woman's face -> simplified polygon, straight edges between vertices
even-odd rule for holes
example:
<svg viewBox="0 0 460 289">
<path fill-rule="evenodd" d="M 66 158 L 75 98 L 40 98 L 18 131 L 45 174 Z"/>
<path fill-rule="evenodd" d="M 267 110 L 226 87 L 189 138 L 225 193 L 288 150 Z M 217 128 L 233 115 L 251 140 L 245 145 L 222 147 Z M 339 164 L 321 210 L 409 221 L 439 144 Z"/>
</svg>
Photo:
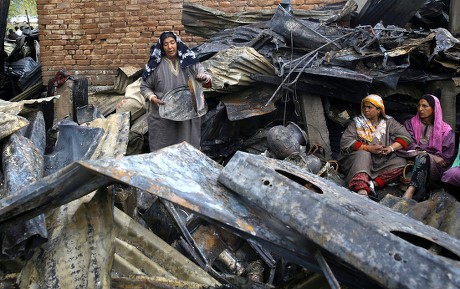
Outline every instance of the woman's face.
<svg viewBox="0 0 460 289">
<path fill-rule="evenodd" d="M 368 102 L 364 102 L 362 106 L 362 112 L 364 116 L 368 119 L 372 121 L 374 121 L 378 120 L 380 113 L 380 109 L 373 105 L 372 103 Z"/>
<path fill-rule="evenodd" d="M 163 49 L 167 58 L 172 59 L 176 58 L 177 56 L 177 44 L 176 40 L 172 37 L 168 37 L 163 40 Z"/>
<path fill-rule="evenodd" d="M 417 107 L 419 115 L 422 120 L 428 120 L 429 118 L 433 118 L 433 109 L 425 99 L 420 99 L 418 103 L 418 107 Z"/>
</svg>

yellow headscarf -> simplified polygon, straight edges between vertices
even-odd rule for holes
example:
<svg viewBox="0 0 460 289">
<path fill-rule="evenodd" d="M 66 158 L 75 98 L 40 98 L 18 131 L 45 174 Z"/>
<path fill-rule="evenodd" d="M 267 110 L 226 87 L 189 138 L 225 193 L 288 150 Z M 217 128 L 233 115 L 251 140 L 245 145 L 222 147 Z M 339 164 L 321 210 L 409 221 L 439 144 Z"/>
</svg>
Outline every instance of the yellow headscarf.
<svg viewBox="0 0 460 289">
<path fill-rule="evenodd" d="M 373 94 L 371 94 L 362 99 L 361 104 L 361 112 L 362 110 L 363 105 L 365 102 L 369 102 L 381 110 L 382 117 L 386 118 L 385 109 L 384 105 L 383 100 L 379 95 Z"/>
</svg>

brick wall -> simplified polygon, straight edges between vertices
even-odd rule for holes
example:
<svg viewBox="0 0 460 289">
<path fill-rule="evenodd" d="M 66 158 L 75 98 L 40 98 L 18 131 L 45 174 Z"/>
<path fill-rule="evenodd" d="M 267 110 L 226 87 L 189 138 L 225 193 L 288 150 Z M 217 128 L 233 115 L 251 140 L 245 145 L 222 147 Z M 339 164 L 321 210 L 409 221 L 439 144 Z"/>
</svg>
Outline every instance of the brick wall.
<svg viewBox="0 0 460 289">
<path fill-rule="evenodd" d="M 190 47 L 204 41 L 199 37 L 186 34 L 181 23 L 181 11 L 184 0 L 71 0 L 37 0 L 40 35 L 40 52 L 44 85 L 60 69 L 64 69 L 73 75 L 83 75 L 87 77 L 90 85 L 113 85 L 118 67 L 133 66 L 143 67 L 148 58 L 149 48 L 155 42 L 163 30 L 171 30 L 179 34 Z M 230 13 L 264 9 L 274 9 L 281 1 L 260 0 L 208 1 L 190 0 L 184 2 L 198 4 Z M 341 2 L 343 0 L 291 0 L 294 9 L 312 9 L 324 4 Z"/>
</svg>

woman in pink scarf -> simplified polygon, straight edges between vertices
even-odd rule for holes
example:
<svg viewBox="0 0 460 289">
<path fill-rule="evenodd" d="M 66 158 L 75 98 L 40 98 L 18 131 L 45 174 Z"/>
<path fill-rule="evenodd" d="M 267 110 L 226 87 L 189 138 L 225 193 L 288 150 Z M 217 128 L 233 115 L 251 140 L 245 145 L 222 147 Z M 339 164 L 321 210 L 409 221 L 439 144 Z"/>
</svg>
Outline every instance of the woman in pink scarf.
<svg viewBox="0 0 460 289">
<path fill-rule="evenodd" d="M 405 122 L 405 127 L 411 135 L 412 142 L 408 150 L 414 150 L 416 154 L 412 177 L 409 185 L 402 198 L 410 199 L 412 198 L 418 201 L 422 201 L 428 199 L 429 195 L 429 185 L 439 181 L 443 173 L 451 164 L 454 158 L 455 140 L 455 135 L 450 125 L 444 122 L 442 118 L 442 111 L 440 103 L 437 97 L 429 94 L 423 96 L 419 101 L 416 115 Z"/>
</svg>

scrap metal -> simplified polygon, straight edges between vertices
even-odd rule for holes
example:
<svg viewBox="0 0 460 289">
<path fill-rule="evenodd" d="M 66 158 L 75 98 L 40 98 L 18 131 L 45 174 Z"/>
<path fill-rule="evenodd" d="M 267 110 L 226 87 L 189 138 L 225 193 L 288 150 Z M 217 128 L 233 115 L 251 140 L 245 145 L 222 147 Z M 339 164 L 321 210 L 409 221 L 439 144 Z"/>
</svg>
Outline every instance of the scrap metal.
<svg viewBox="0 0 460 289">
<path fill-rule="evenodd" d="M 225 29 L 229 29 L 244 25 L 260 22 L 269 21 L 276 10 L 272 9 L 253 11 L 248 11 L 237 13 L 227 13 L 197 4 L 191 3 L 183 3 L 182 22 L 185 28 L 185 32 L 189 33 L 207 38 L 211 37 Z M 316 19 L 322 22 L 327 23 L 340 20 L 348 16 L 351 12 L 355 10 L 357 6 L 354 1 L 348 1 L 344 4 L 332 4 L 323 6 L 316 9 L 295 11 L 296 16 L 300 19 Z M 282 1 L 281 5 L 285 5 L 286 1 Z"/>
<path fill-rule="evenodd" d="M 383 21 L 385 25 L 394 25 L 404 27 L 420 8 L 422 8 L 427 1 L 423 0 L 410 1 L 406 0 L 405 1 L 395 0 L 380 1 L 376 0 L 367 0 L 358 15 L 354 21 L 354 25 L 360 25 L 367 24 L 374 25 L 382 21 Z"/>
<path fill-rule="evenodd" d="M 222 170 L 218 180 L 227 187 L 241 196 L 243 201 L 264 210 L 303 235 L 306 239 L 312 242 L 324 256 L 338 280 L 347 283 L 351 282 L 338 274 L 341 270 L 348 271 L 346 277 L 354 275 L 379 285 L 373 285 L 383 288 L 458 288 L 460 284 L 460 240 L 391 210 L 367 199 L 363 198 L 346 189 L 311 175 L 290 164 L 258 155 L 237 152 L 230 161 Z M 432 247 L 442 248 L 437 253 L 432 251 Z M 373 287 L 369 284 L 367 288 Z"/>
<path fill-rule="evenodd" d="M 5 194 L 0 194 L 1 198 L 7 198 L 16 195 L 21 188 L 26 187 L 43 177 L 44 171 L 44 159 L 42 153 L 34 144 L 31 140 L 17 133 L 13 133 L 3 144 L 2 159 L 2 168 L 5 182 L 4 186 Z M 9 259 L 22 258 L 26 258 L 30 251 L 47 241 L 48 234 L 46 228 L 45 217 L 43 213 L 33 218 L 10 227 L 3 230 L 0 235 L 1 243 L 0 242 L 1 255 Z"/>
<path fill-rule="evenodd" d="M 213 75 L 213 86 L 212 91 L 223 93 L 227 93 L 241 90 L 237 87 L 243 87 L 252 85 L 255 81 L 251 79 L 250 74 L 272 75 L 276 75 L 276 70 L 273 65 L 254 49 L 250 47 L 236 47 L 219 52 L 203 64 L 209 73 Z"/>
<path fill-rule="evenodd" d="M 25 118 L 19 115 L 2 112 L 0 112 L 0 127 L 2 128 L 0 134 L 0 140 L 5 138 L 10 135 L 18 131 L 29 124 L 29 121 Z"/>
</svg>

